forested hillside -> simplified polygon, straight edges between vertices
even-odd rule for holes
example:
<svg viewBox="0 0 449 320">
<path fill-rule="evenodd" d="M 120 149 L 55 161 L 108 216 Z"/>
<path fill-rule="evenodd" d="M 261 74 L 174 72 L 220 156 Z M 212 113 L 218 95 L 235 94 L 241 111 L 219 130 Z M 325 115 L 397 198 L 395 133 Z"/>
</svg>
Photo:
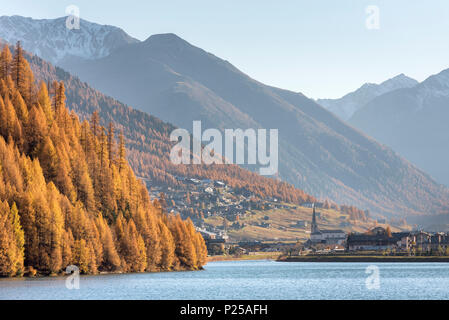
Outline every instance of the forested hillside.
<svg viewBox="0 0 449 320">
<path fill-rule="evenodd" d="M 0 56 L 0 276 L 13 276 L 28 273 L 56 274 L 61 272 L 69 265 L 77 265 L 82 273 L 96 273 L 100 271 L 113 271 L 134 272 L 168 270 L 196 270 L 203 266 L 207 254 L 204 241 L 190 221 L 182 221 L 180 216 L 166 215 L 158 201 L 152 202 L 144 185 L 136 178 L 125 157 L 125 139 L 111 124 L 105 129 L 97 112 L 87 121 L 80 122 L 75 112 L 69 112 L 65 105 L 66 97 L 64 82 L 53 82 L 49 91 L 45 81 L 36 86 L 33 74 L 19 44 L 12 56 L 8 47 L 4 47 Z M 66 92 L 71 96 L 79 92 Z"/>
<path fill-rule="evenodd" d="M 67 70 L 103 93 L 182 128 L 190 129 L 193 120 L 201 120 L 204 127 L 223 129 L 230 128 L 279 128 L 279 178 L 294 185 L 307 193 L 320 198 L 328 198 L 334 202 L 357 206 L 377 213 L 396 216 L 447 213 L 449 190 L 439 185 L 428 175 L 391 150 L 348 125 L 307 97 L 299 93 L 268 86 L 250 77 L 229 62 L 187 42 L 174 34 L 151 35 L 146 41 L 121 46 L 103 58 L 60 64 Z"/>
<path fill-rule="evenodd" d="M 56 67 L 36 56 L 27 55 L 26 56 L 37 79 L 42 80 L 50 84 L 54 81 L 63 81 L 67 89 L 66 99 L 67 107 L 83 119 L 88 119 L 93 112 L 99 112 L 101 122 L 105 127 L 110 122 L 114 123 L 117 130 L 123 131 L 128 152 L 127 158 L 134 172 L 140 177 L 149 179 L 154 183 L 175 187 L 179 184 L 175 176 L 221 180 L 234 188 L 240 188 L 248 191 L 260 198 L 269 198 L 274 197 L 288 202 L 301 203 L 315 200 L 316 199 L 290 184 L 273 179 L 264 177 L 235 165 L 173 165 L 169 158 L 170 150 L 173 144 L 169 138 L 170 133 L 176 128 L 172 125 L 164 122 L 153 116 L 130 107 L 96 90 L 60 68 Z"/>
</svg>

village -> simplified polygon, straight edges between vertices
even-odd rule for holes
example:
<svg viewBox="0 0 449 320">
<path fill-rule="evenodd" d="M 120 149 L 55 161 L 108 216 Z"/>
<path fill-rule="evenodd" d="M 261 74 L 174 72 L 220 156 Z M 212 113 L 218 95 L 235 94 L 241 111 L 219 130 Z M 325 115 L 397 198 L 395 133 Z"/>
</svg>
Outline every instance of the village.
<svg viewBox="0 0 449 320">
<path fill-rule="evenodd" d="M 362 233 L 346 233 L 342 230 L 321 230 L 318 225 L 317 217 L 315 208 L 313 208 L 313 213 L 311 227 L 311 235 L 309 240 L 304 243 L 304 245 L 297 254 L 306 254 L 311 252 L 325 254 L 343 252 L 355 253 L 360 252 L 372 252 L 376 254 L 380 252 L 384 254 L 395 255 L 440 255 L 449 255 L 449 233 L 440 232 L 436 233 L 426 232 L 422 230 L 410 231 L 392 232 L 389 226 L 385 228 L 380 226 L 371 229 Z"/>
<path fill-rule="evenodd" d="M 150 192 L 151 197 L 161 199 L 169 213 L 179 213 L 183 219 L 190 218 L 198 229 L 202 232 L 205 238 L 210 238 L 228 240 L 227 232 L 230 230 L 240 230 L 246 227 L 246 223 L 239 221 L 243 218 L 255 210 L 284 209 L 288 207 L 284 204 L 280 203 L 277 199 L 262 200 L 257 198 L 249 192 L 245 190 L 239 190 L 229 187 L 226 183 L 216 180 L 188 178 L 177 177 L 178 181 L 182 181 L 182 187 L 177 188 L 156 186 L 147 186 Z M 213 217 L 214 219 L 221 218 L 224 222 L 219 225 L 214 225 L 207 223 L 208 219 Z M 262 222 L 257 225 L 263 228 L 270 228 L 270 223 L 266 222 Z"/>
<path fill-rule="evenodd" d="M 147 185 L 152 198 L 159 198 L 168 212 L 181 215 L 183 219 L 190 218 L 207 243 L 209 255 L 240 255 L 258 252 L 274 252 L 300 255 L 369 252 L 373 253 L 411 255 L 449 255 L 449 235 L 445 233 L 434 233 L 417 230 L 413 231 L 410 226 L 398 225 L 391 227 L 384 218 L 372 219 L 368 217 L 363 221 L 354 221 L 348 216 L 336 211 L 323 202 L 298 204 L 294 205 L 280 202 L 276 199 L 259 199 L 249 192 L 232 188 L 222 181 L 217 180 L 176 177 L 181 186 L 177 188 Z M 280 216 L 290 223 L 282 225 L 275 217 Z M 341 229 L 330 229 L 336 225 Z M 286 216 L 286 212 L 292 213 Z"/>
</svg>

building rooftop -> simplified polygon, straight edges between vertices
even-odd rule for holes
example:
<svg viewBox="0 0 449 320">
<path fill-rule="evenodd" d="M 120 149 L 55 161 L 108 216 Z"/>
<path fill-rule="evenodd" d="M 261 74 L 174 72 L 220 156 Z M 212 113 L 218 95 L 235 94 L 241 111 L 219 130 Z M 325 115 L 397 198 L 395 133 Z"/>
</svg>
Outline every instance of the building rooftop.
<svg viewBox="0 0 449 320">
<path fill-rule="evenodd" d="M 320 230 L 321 233 L 345 233 L 344 231 L 339 229 L 334 229 L 336 230 Z"/>
</svg>

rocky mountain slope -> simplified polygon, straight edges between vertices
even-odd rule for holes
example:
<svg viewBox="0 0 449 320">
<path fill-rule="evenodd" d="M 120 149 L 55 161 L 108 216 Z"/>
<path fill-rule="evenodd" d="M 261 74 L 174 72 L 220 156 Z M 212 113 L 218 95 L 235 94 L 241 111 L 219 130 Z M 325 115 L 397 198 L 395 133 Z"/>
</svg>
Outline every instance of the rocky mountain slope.
<svg viewBox="0 0 449 320">
<path fill-rule="evenodd" d="M 373 212 L 404 216 L 412 214 L 429 214 L 445 212 L 449 197 L 448 190 L 437 183 L 429 176 L 399 156 L 395 152 L 352 128 L 312 100 L 301 94 L 267 86 L 251 78 L 229 63 L 192 45 L 173 34 L 153 35 L 145 41 L 121 46 L 105 57 L 92 60 L 66 60 L 60 64 L 97 89 L 119 100 L 183 128 L 190 129 L 194 120 L 202 120 L 204 128 L 279 128 L 279 177 L 315 196 L 330 199 L 339 203 L 354 204 Z M 134 140 L 137 145 L 146 140 L 144 124 L 133 118 L 139 131 L 130 133 L 141 137 Z M 139 165 L 157 161 L 157 157 L 143 156 L 135 159 Z M 159 172 L 164 175 L 165 168 Z M 118 113 L 112 109 L 111 114 Z"/>
<path fill-rule="evenodd" d="M 447 190 L 437 184 L 427 175 L 387 148 L 348 126 L 331 113 L 301 94 L 270 87 L 252 79 L 229 63 L 192 45 L 173 34 L 152 36 L 143 42 L 122 47 L 105 58 L 65 66 L 99 90 L 180 127 L 190 129 L 194 120 L 202 120 L 204 128 L 279 128 L 279 177 L 320 198 L 328 198 L 339 203 L 355 204 L 362 208 L 368 208 L 373 212 L 401 215 L 427 213 L 437 210 L 434 204 L 442 204 L 441 199 L 447 199 Z"/>
<path fill-rule="evenodd" d="M 448 69 L 430 77 L 415 87 L 397 90 L 387 93 L 376 98 L 356 112 L 348 122 L 370 135 L 379 141 L 388 145 L 422 169 L 431 174 L 431 176 L 441 183 L 449 185 L 449 169 L 448 165 L 449 153 L 449 128 L 447 119 L 449 119 L 449 69 Z"/>
<path fill-rule="evenodd" d="M 80 29 L 68 29 L 66 26 L 66 17 L 62 17 L 57 19 L 35 19 L 18 16 L 0 16 L 0 37 L 9 43 L 14 44 L 20 40 L 24 49 L 45 59 L 55 64 L 59 64 L 65 61 L 84 59 L 94 59 L 104 57 L 121 46 L 139 41 L 129 36 L 121 29 L 113 26 L 101 25 L 80 19 Z"/>
<path fill-rule="evenodd" d="M 401 74 L 391 79 L 389 79 L 379 84 L 367 83 L 355 91 L 348 94 L 338 99 L 318 99 L 316 102 L 335 114 L 342 119 L 346 121 L 359 109 L 376 97 L 388 92 L 393 91 L 397 89 L 414 87 L 419 82 L 402 74 Z"/>
<path fill-rule="evenodd" d="M 47 62 L 36 56 L 27 56 L 37 80 L 42 80 L 50 84 L 54 81 L 63 81 L 66 88 L 66 103 L 68 108 L 74 111 L 82 119 L 89 119 L 94 111 L 99 113 L 103 126 L 107 127 L 110 122 L 114 124 L 117 133 L 123 130 L 128 151 L 128 160 L 136 175 L 157 185 L 176 187 L 180 183 L 176 177 L 183 177 L 222 180 L 232 187 L 243 192 L 249 192 L 260 198 L 277 198 L 284 201 L 295 203 L 301 203 L 315 200 L 314 198 L 286 183 L 272 179 L 263 177 L 257 174 L 241 168 L 236 165 L 215 165 L 211 166 L 201 165 L 174 165 L 170 162 L 169 155 L 173 143 L 169 138 L 170 134 L 176 127 L 144 112 L 132 108 L 94 89 L 62 69 Z"/>
</svg>

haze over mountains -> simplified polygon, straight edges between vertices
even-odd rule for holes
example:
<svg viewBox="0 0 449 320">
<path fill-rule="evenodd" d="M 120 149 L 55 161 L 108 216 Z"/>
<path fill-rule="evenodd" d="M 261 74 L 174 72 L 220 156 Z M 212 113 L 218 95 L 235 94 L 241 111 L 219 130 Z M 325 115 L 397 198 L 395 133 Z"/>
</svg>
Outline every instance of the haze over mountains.
<svg viewBox="0 0 449 320">
<path fill-rule="evenodd" d="M 449 199 L 448 190 L 437 183 L 429 176 L 391 150 L 349 126 L 330 112 L 302 94 L 267 86 L 249 77 L 227 62 L 194 46 L 172 34 L 150 36 L 146 41 L 139 42 L 133 41 L 111 50 L 110 55 L 92 56 L 89 61 L 84 54 L 80 59 L 60 59 L 58 63 L 99 90 L 134 107 L 184 128 L 191 129 L 193 120 L 202 120 L 203 127 L 228 128 L 279 128 L 280 152 L 280 172 L 279 177 L 316 196 L 331 199 L 339 203 L 354 204 L 376 212 L 403 216 L 409 214 L 434 214 L 444 212 Z M 20 38 L 20 34 L 10 29 L 0 31 L 0 37 L 7 33 L 10 38 Z M 51 42 L 53 34 L 49 32 L 47 41 Z M 24 42 L 25 49 L 36 52 Z M 55 19 L 54 24 L 61 24 L 61 19 Z M 81 30 L 85 24 L 81 20 Z"/>
<path fill-rule="evenodd" d="M 51 88 L 53 81 L 63 81 L 66 89 L 66 106 L 82 120 L 90 120 L 95 111 L 101 116 L 100 124 L 106 128 L 110 122 L 114 125 L 116 132 L 123 132 L 126 141 L 127 157 L 133 171 L 151 185 L 177 188 L 181 184 L 176 177 L 191 177 L 224 181 L 231 187 L 253 195 L 261 199 L 266 199 L 276 198 L 282 201 L 297 203 L 316 201 L 314 198 L 286 183 L 281 181 L 264 177 L 235 165 L 207 165 L 197 166 L 172 164 L 169 157 L 171 148 L 174 143 L 169 139 L 170 134 L 176 127 L 144 112 L 132 108 L 96 90 L 60 68 L 56 67 L 37 56 L 30 56 L 27 53 L 26 57 L 37 80 L 47 82 Z"/>
<path fill-rule="evenodd" d="M 341 98 L 337 99 L 318 99 L 317 102 L 324 107 L 338 116 L 345 121 L 349 120 L 354 113 L 366 104 L 376 97 L 388 92 L 390 92 L 402 88 L 409 88 L 418 84 L 418 81 L 401 74 L 391 79 L 389 79 L 379 84 L 367 83 L 355 91 L 347 94 Z"/>
<path fill-rule="evenodd" d="M 448 69 L 430 77 L 414 87 L 395 90 L 377 97 L 359 109 L 348 122 L 385 144 L 391 147 L 420 168 L 431 174 L 438 181 L 449 186 L 449 168 L 448 164 L 449 154 L 449 127 L 448 123 L 449 115 L 449 69 Z"/>
<path fill-rule="evenodd" d="M 449 169 L 447 165 L 449 157 L 449 151 L 447 147 L 449 140 L 449 129 L 447 122 L 449 111 L 449 70 L 445 70 L 440 73 L 432 76 L 421 83 L 402 74 L 379 84 L 366 84 L 357 90 L 339 99 L 318 99 L 317 102 L 354 126 L 382 143 L 386 144 L 433 177 L 439 182 L 449 186 Z"/>
</svg>

